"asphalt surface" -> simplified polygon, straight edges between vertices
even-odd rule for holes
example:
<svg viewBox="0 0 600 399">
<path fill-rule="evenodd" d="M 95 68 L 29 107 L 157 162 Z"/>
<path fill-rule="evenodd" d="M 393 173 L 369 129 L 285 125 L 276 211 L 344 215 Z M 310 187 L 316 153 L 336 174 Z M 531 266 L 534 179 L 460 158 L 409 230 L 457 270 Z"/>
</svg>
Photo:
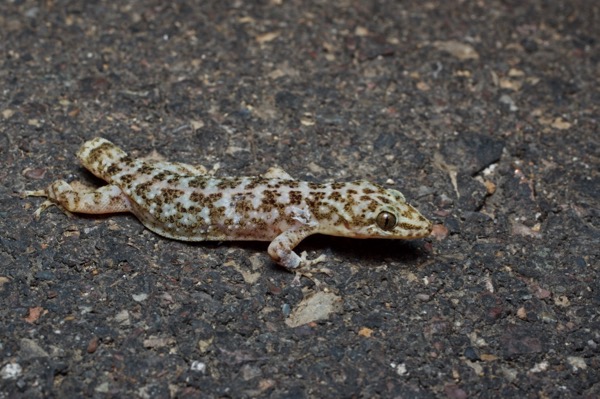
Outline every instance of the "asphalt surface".
<svg viewBox="0 0 600 399">
<path fill-rule="evenodd" d="M 592 0 L 556 1 L 238 1 L 43 1 L 15 0 L 0 3 L 0 129 L 0 398 L 134 397 L 411 398 L 519 397 L 523 398 L 600 397 L 599 166 L 600 3 Z M 314 257 L 325 254 L 332 276 L 320 274 L 294 285 L 294 276 L 271 262 L 266 243 L 183 243 L 155 236 L 130 215 L 96 216 L 67 215 L 52 207 L 37 222 L 32 216 L 42 199 L 18 197 L 21 191 L 41 188 L 57 179 L 103 184 L 78 164 L 74 154 L 85 139 L 105 137 L 137 156 L 150 156 L 214 167 L 217 175 L 256 175 L 277 164 L 296 178 L 317 182 L 367 179 L 401 190 L 409 201 L 436 224 L 432 237 L 412 242 L 311 237 L 298 247 Z"/>
</svg>

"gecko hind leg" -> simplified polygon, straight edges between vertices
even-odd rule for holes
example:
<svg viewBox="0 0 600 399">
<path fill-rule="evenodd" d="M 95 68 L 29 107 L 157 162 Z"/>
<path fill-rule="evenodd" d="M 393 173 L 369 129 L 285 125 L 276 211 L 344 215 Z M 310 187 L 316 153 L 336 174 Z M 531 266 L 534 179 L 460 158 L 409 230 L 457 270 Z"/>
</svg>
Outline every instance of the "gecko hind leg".
<svg viewBox="0 0 600 399">
<path fill-rule="evenodd" d="M 212 174 L 207 168 L 202 165 L 194 165 L 178 162 L 160 161 L 150 160 L 146 160 L 147 163 L 158 169 L 173 172 L 182 175 L 208 175 Z"/>
<path fill-rule="evenodd" d="M 56 205 L 64 211 L 77 213 L 94 214 L 99 214 L 129 212 L 131 211 L 131 205 L 129 200 L 119 187 L 114 185 L 108 185 L 95 189 L 74 187 L 68 183 L 61 180 L 53 183 L 44 190 L 24 191 L 21 196 L 25 197 L 30 196 L 43 197 L 47 198 L 36 211 L 33 216 L 40 218 L 41 213 L 51 206 Z"/>
<path fill-rule="evenodd" d="M 279 167 L 271 167 L 261 176 L 268 179 L 296 180 L 281 168 Z"/>
</svg>

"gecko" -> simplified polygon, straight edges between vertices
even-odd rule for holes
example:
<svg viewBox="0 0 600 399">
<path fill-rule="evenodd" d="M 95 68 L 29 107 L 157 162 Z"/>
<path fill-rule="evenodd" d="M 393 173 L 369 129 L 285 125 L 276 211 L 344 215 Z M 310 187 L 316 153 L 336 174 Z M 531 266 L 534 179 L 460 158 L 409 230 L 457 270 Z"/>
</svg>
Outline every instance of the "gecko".
<svg viewBox="0 0 600 399">
<path fill-rule="evenodd" d="M 305 237 L 315 234 L 359 238 L 414 239 L 430 236 L 433 224 L 407 202 L 401 192 L 364 180 L 350 182 L 316 183 L 297 180 L 280 168 L 272 167 L 262 175 L 251 177 L 214 177 L 204 167 L 175 162 L 135 159 L 111 142 L 102 138 L 93 138 L 82 145 L 76 155 L 84 167 L 109 184 L 96 189 L 75 187 L 63 180 L 56 181 L 43 190 L 24 191 L 22 196 L 38 196 L 47 198 L 35 212 L 36 219 L 48 207 L 55 205 L 69 212 L 88 214 L 99 214 L 132 212 L 145 227 L 161 236 L 184 241 L 228 241 L 239 240 L 270 241 L 268 252 L 273 261 L 289 270 L 300 270 L 325 260 L 324 254 L 313 260 L 307 259 L 306 251 L 299 255 L 293 250 Z"/>
</svg>

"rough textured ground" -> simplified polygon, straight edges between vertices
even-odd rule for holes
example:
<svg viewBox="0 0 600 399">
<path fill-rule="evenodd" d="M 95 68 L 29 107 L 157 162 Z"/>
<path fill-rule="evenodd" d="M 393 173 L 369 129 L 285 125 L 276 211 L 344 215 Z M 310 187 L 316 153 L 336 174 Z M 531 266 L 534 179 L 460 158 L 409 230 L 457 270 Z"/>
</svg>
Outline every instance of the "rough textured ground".
<svg viewBox="0 0 600 399">
<path fill-rule="evenodd" d="M 0 166 L 0 398 L 27 397 L 310 397 L 541 397 L 600 397 L 599 166 L 600 4 L 593 0 L 553 1 L 259 1 L 51 1 L 15 0 L 0 3 Z M 19 199 L 18 191 L 39 188 L 59 178 L 101 184 L 77 164 L 74 154 L 82 142 L 97 135 L 111 140 L 135 154 L 218 167 L 218 174 L 257 174 L 276 164 L 298 178 L 317 181 L 365 178 L 401 189 L 414 205 L 437 224 L 433 237 L 408 243 L 312 237 L 299 247 L 314 257 L 326 253 L 333 276 L 318 275 L 322 289 L 306 278 L 294 287 L 292 275 L 272 264 L 266 253 L 266 243 L 180 243 L 148 233 L 133 216 L 68 216 L 53 207 L 38 222 L 31 217 L 41 199 Z"/>
</svg>

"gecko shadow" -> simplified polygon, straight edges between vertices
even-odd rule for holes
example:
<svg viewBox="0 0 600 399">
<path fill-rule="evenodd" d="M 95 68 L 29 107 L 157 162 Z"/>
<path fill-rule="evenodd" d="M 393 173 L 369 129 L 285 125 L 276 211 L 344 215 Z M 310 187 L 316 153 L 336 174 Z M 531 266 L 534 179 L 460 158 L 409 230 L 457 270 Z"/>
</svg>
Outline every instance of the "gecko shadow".
<svg viewBox="0 0 600 399">
<path fill-rule="evenodd" d="M 313 259 L 322 254 L 326 255 L 327 260 L 330 264 L 351 262 L 357 263 L 364 267 L 377 267 L 391 262 L 409 265 L 413 265 L 429 255 L 430 251 L 426 249 L 427 241 L 423 239 L 411 240 L 369 239 L 359 239 L 315 234 L 304 239 L 294 250 L 298 254 L 307 250 L 309 259 Z M 218 248 L 238 248 L 259 253 L 264 253 L 266 261 L 270 259 L 267 253 L 269 241 L 185 241 L 169 238 L 156 234 L 157 238 L 181 243 L 191 246 L 205 249 L 208 253 Z M 103 214 L 97 215 L 77 214 L 78 218 L 89 220 L 105 220 L 119 216 L 131 223 L 129 227 L 122 227 L 126 230 L 129 229 L 148 230 L 142 226 L 135 226 L 141 222 L 132 214 L 124 213 L 122 214 Z M 285 269 L 274 262 L 270 261 L 271 266 L 276 269 Z"/>
<path fill-rule="evenodd" d="M 317 234 L 307 237 L 293 250 L 299 254 L 304 251 L 309 252 L 309 260 L 323 254 L 327 256 L 327 262 L 343 263 L 352 261 L 366 267 L 376 267 L 391 261 L 411 265 L 428 256 L 429 252 L 425 247 L 427 243 L 424 239 L 412 240 L 362 239 L 338 237 Z M 218 245 L 227 245 L 259 252 L 264 251 L 265 255 L 269 243 L 257 241 L 233 241 L 224 242 Z M 283 268 L 272 261 L 273 268 Z M 195 243 L 202 246 L 208 242 Z"/>
</svg>

